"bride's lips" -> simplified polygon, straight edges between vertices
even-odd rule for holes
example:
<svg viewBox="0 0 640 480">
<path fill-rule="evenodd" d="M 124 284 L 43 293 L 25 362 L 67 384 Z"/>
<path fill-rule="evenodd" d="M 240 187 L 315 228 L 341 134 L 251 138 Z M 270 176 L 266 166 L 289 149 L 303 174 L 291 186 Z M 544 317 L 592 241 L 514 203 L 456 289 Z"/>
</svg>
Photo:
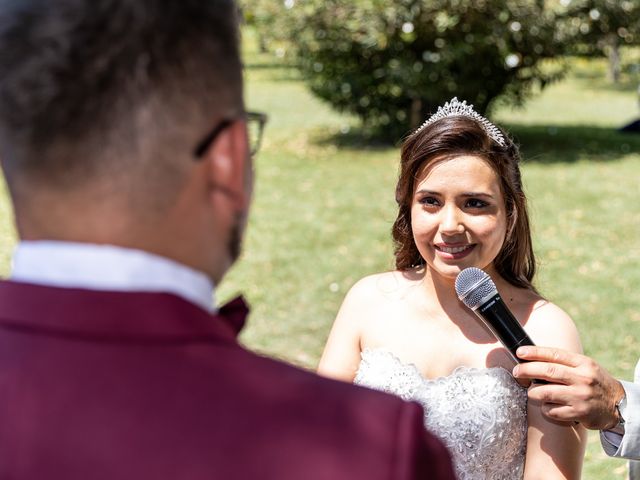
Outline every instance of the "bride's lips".
<svg viewBox="0 0 640 480">
<path fill-rule="evenodd" d="M 458 259 L 466 257 L 475 248 L 476 244 L 436 244 L 434 245 L 437 255 L 444 259 Z"/>
</svg>

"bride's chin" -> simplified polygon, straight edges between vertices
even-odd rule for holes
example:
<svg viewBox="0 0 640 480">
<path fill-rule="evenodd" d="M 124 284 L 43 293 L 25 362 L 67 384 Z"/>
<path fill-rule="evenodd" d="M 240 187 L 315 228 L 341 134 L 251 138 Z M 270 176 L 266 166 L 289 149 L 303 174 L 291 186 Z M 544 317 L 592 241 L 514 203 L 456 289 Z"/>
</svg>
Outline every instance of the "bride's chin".
<svg viewBox="0 0 640 480">
<path fill-rule="evenodd" d="M 436 261 L 434 262 L 427 262 L 427 267 L 431 274 L 442 278 L 454 281 L 460 272 L 467 268 L 474 267 L 485 271 L 491 275 L 493 268 L 493 263 L 488 264 L 477 262 L 469 262 L 450 264 Z"/>
<path fill-rule="evenodd" d="M 452 266 L 448 268 L 443 268 L 429 265 L 427 269 L 432 277 L 440 279 L 449 282 L 455 282 L 458 275 L 463 269 L 463 268 L 456 267 Z"/>
</svg>

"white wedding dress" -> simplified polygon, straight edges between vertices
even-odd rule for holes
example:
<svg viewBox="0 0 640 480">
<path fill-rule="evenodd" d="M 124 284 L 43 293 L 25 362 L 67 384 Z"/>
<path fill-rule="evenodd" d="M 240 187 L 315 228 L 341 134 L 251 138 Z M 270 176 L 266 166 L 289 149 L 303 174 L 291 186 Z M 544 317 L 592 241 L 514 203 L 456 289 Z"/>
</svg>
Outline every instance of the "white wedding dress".
<svg viewBox="0 0 640 480">
<path fill-rule="evenodd" d="M 451 453 L 458 480 L 515 480 L 523 477 L 527 430 L 526 411 L 527 397 L 526 392 L 504 368 L 498 367 L 480 369 L 461 367 L 448 376 L 431 380 L 424 378 L 415 366 L 404 364 L 392 354 L 384 350 L 363 350 L 361 362 L 354 383 L 397 395 L 405 399 L 419 402 L 425 409 L 425 426 L 442 440 Z"/>
</svg>

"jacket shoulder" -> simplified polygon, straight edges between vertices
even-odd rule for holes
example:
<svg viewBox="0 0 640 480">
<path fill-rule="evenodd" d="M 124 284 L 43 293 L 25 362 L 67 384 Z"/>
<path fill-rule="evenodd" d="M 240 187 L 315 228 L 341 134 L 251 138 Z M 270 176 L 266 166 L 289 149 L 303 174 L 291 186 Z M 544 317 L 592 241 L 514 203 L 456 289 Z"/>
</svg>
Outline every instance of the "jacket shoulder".
<svg viewBox="0 0 640 480">
<path fill-rule="evenodd" d="M 285 437 L 291 432 L 291 443 L 310 442 L 315 452 L 330 452 L 340 458 L 343 465 L 366 465 L 373 477 L 398 480 L 420 478 L 453 479 L 449 455 L 439 440 L 425 430 L 423 409 L 419 405 L 382 392 L 322 377 L 286 364 L 249 353 L 265 370 L 261 374 L 272 378 L 269 387 L 258 396 L 266 395 L 266 403 L 277 400 L 269 409 L 281 425 L 280 434 Z M 306 435 L 298 435 L 300 428 L 304 428 Z"/>
</svg>

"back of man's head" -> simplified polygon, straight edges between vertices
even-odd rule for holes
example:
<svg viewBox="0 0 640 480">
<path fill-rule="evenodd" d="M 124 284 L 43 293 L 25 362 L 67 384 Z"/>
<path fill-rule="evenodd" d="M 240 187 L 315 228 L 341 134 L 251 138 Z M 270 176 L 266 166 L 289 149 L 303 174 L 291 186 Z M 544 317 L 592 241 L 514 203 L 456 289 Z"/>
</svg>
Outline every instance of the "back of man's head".
<svg viewBox="0 0 640 480">
<path fill-rule="evenodd" d="M 236 9 L 233 0 L 0 0 L 0 156 L 17 212 L 33 210 L 42 191 L 53 198 L 78 191 L 87 201 L 120 201 L 134 210 L 160 213 L 167 208 L 179 189 L 195 145 L 219 119 L 238 113 L 242 108 L 241 66 L 238 49 Z M 86 198 L 92 190 L 95 198 Z"/>
</svg>

